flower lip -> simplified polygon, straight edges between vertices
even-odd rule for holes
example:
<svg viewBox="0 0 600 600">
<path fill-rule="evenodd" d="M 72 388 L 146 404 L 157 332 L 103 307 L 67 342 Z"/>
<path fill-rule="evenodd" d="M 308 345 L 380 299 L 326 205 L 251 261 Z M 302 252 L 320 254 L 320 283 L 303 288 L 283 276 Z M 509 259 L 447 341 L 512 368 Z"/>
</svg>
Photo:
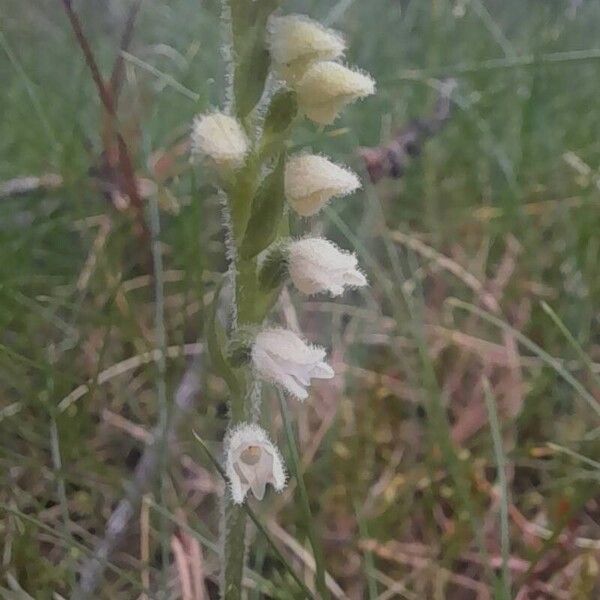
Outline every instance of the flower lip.
<svg viewBox="0 0 600 600">
<path fill-rule="evenodd" d="M 236 504 L 242 504 L 249 490 L 259 500 L 263 499 L 267 484 L 271 484 L 276 491 L 280 491 L 285 487 L 286 476 L 281 457 L 277 449 L 269 439 L 267 434 L 260 426 L 253 424 L 243 423 L 228 434 L 225 441 L 226 449 L 226 472 L 229 482 L 233 500 Z"/>
<path fill-rule="evenodd" d="M 328 379 L 334 377 L 334 371 L 324 360 L 326 353 L 323 348 L 307 344 L 297 335 L 292 331 L 281 328 L 266 328 L 256 336 L 252 351 L 252 358 L 254 366 L 259 376 L 268 381 L 280 386 L 289 393 L 300 400 L 305 400 L 308 396 L 307 388 L 310 384 L 312 379 Z"/>
</svg>

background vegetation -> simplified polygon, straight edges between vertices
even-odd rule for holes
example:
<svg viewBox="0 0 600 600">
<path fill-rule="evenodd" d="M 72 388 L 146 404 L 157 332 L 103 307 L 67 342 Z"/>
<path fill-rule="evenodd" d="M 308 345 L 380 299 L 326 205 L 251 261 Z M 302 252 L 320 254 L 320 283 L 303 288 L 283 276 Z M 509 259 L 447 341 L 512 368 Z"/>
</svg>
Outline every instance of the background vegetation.
<svg viewBox="0 0 600 600">
<path fill-rule="evenodd" d="M 600 462 L 599 181 L 600 3 L 532 0 L 447 0 L 291 1 L 284 2 L 285 12 L 304 12 L 342 30 L 351 39 L 349 60 L 375 75 L 379 94 L 350 108 L 323 136 L 308 122 L 294 142 L 362 168 L 358 148 L 386 143 L 411 119 L 430 115 L 443 79 L 456 78 L 451 117 L 398 179 L 386 178 L 351 198 L 334 203 L 328 213 L 328 235 L 359 254 L 372 286 L 339 305 L 317 297 L 294 312 L 294 299 L 283 308 L 287 319 L 297 318 L 309 339 L 330 345 L 336 380 L 317 385 L 297 422 L 305 478 L 335 598 L 531 598 L 592 599 L 600 596 Z M 204 338 L 203 325 L 224 260 L 217 199 L 200 170 L 190 168 L 185 143 L 193 115 L 220 104 L 224 95 L 218 1 L 143 2 L 127 54 L 118 112 L 137 172 L 161 206 L 162 270 L 151 277 L 150 241 L 107 165 L 108 123 L 60 2 L 0 0 L 0 181 L 53 173 L 53 184 L 19 196 L 2 186 L 0 206 L 0 597 L 69 598 L 80 566 L 106 534 L 106 521 L 131 484 L 135 467 L 159 419 L 162 384 L 169 400 Z M 159 484 L 152 482 L 119 550 L 111 554 L 98 598 L 203 598 L 193 575 L 203 571 L 209 595 L 216 591 L 217 496 L 224 486 L 192 432 L 196 431 L 217 454 L 225 422 L 225 388 L 203 359 L 202 390 L 179 430 L 171 460 L 160 465 Z M 248 583 L 251 597 L 302 598 L 285 564 L 313 584 L 307 529 L 294 498 L 294 481 L 285 493 L 253 507 L 280 556 L 260 531 L 253 536 Z M 74 2 L 105 76 L 110 74 L 128 12 L 123 2 Z M 164 373 L 152 358 L 164 329 L 169 350 Z M 275 438 L 284 439 L 277 409 L 262 418 Z M 308 221 L 293 224 L 297 233 L 311 230 Z"/>
</svg>

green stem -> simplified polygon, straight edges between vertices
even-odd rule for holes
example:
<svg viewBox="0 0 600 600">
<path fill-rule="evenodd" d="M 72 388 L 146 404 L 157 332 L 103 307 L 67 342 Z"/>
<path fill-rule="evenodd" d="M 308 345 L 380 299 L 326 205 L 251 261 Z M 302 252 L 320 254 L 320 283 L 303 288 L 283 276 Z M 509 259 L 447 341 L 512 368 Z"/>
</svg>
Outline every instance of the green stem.
<svg viewBox="0 0 600 600">
<path fill-rule="evenodd" d="M 227 491 L 224 496 L 224 514 L 223 525 L 224 529 L 223 548 L 223 565 L 224 569 L 222 591 L 222 599 L 227 600 L 239 600 L 242 596 L 242 583 L 245 554 L 246 513 L 242 506 L 234 504 Z"/>
<path fill-rule="evenodd" d="M 278 6 L 279 0 L 262 0 L 258 3 L 245 0 L 225 0 L 230 20 L 233 63 L 231 69 L 234 109 L 237 116 L 249 133 L 252 127 L 251 113 L 263 94 L 269 68 L 269 56 L 265 46 L 264 38 L 268 16 Z M 240 256 L 240 250 L 252 210 L 252 203 L 257 190 L 263 156 L 252 151 L 247 158 L 245 166 L 236 173 L 228 192 L 228 204 L 231 215 L 231 242 L 234 246 L 234 279 L 236 320 L 235 327 L 259 324 L 263 321 L 266 311 L 266 300 L 259 290 L 256 258 L 245 259 Z M 233 504 L 231 498 L 226 494 L 223 500 L 223 574 L 222 597 L 228 600 L 237 600 L 241 599 L 245 551 L 246 515 L 244 508 Z M 250 369 L 246 367 L 239 390 L 233 390 L 230 405 L 230 430 L 250 417 L 251 407 L 248 398 L 251 387 Z"/>
<path fill-rule="evenodd" d="M 224 572 L 223 576 L 222 597 L 226 600 L 240 600 L 242 593 L 242 582 L 245 558 L 246 513 L 242 506 L 234 504 L 230 495 L 226 492 L 223 498 L 223 566 Z M 238 260 L 236 264 L 237 272 L 235 276 L 236 302 L 238 326 L 251 323 L 252 319 L 254 290 L 252 268 L 251 264 L 245 264 Z M 230 404 L 230 429 L 246 420 L 248 409 L 246 400 L 248 389 L 248 380 L 242 382 L 240 392 L 232 394 Z M 250 263 L 255 261 L 244 261 Z"/>
<path fill-rule="evenodd" d="M 224 570 L 223 597 L 227 600 L 238 600 L 241 596 L 245 548 L 246 512 L 243 507 L 234 504 L 228 495 L 223 499 L 224 522 L 223 557 Z M 236 259 L 235 290 L 237 317 L 237 327 L 262 323 L 269 304 L 259 290 L 258 284 L 256 259 L 242 260 L 238 255 Z M 246 373 L 245 381 L 241 384 L 241 390 L 236 394 L 232 394 L 230 405 L 230 429 L 249 418 L 251 408 L 248 398 L 251 385 L 250 374 Z M 249 192 L 245 200 L 249 203 L 253 200 Z M 236 244 L 239 249 L 239 243 L 236 239 Z M 253 189 L 250 185 L 249 190 Z"/>
</svg>

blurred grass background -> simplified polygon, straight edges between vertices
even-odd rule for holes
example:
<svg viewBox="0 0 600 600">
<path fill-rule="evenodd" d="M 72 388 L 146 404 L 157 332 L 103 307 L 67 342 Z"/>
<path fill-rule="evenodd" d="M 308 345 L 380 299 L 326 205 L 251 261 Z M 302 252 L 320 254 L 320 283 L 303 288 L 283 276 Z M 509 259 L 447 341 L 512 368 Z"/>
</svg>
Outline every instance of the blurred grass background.
<svg viewBox="0 0 600 600">
<path fill-rule="evenodd" d="M 456 77 L 451 119 L 398 179 L 387 179 L 339 202 L 328 211 L 327 233 L 346 248 L 356 248 L 372 286 L 335 304 L 323 298 L 293 302 L 306 337 L 327 346 L 338 375 L 334 383 L 319 385 L 297 418 L 305 478 L 337 598 L 528 598 L 591 599 L 600 597 L 599 393 L 600 207 L 599 160 L 600 3 L 532 0 L 285 1 L 285 12 L 303 12 L 343 31 L 349 40 L 349 61 L 371 72 L 378 82 L 378 95 L 350 109 L 324 133 L 305 123 L 293 142 L 362 169 L 357 148 L 388 142 L 397 128 L 432 111 L 442 78 Z M 80 561 L 96 546 L 159 417 L 156 364 L 143 355 L 157 347 L 154 286 L 147 267 L 145 241 L 133 233 L 131 216 L 102 185 L 102 114 L 95 89 L 59 1 L 0 0 L 0 182 L 27 175 L 60 174 L 59 189 L 0 199 L 0 596 L 8 598 L 69 598 Z M 143 2 L 126 65 L 119 111 L 139 176 L 147 180 L 161 207 L 167 345 L 166 383 L 170 398 L 189 362 L 192 344 L 203 340 L 203 324 L 219 273 L 225 270 L 216 196 L 198 169 L 189 169 L 186 153 L 172 150 L 185 138 L 194 115 L 224 102 L 219 1 L 175 0 L 168 3 Z M 208 370 L 193 414 L 186 422 L 159 492 L 149 493 L 125 543 L 113 556 L 97 598 L 185 598 L 185 568 L 204 570 L 209 593 L 214 594 L 218 563 L 209 542 L 198 559 L 194 539 L 217 541 L 219 478 L 191 433 L 195 429 L 217 453 L 226 421 L 224 385 Z M 290 492 L 254 508 L 290 563 L 310 581 L 311 564 L 301 514 Z M 124 2 L 75 2 L 104 73 L 110 72 L 127 12 Z M 284 598 L 303 597 L 259 533 L 250 544 L 249 596 Z M 263 419 L 274 436 L 283 441 L 278 413 L 268 394 Z M 121 361 L 142 356 L 136 367 L 120 373 Z M 90 381 L 87 391 L 71 402 L 69 393 Z M 159 548 L 165 537 L 171 549 L 167 564 Z M 298 232 L 314 228 L 306 221 L 295 225 Z"/>
</svg>

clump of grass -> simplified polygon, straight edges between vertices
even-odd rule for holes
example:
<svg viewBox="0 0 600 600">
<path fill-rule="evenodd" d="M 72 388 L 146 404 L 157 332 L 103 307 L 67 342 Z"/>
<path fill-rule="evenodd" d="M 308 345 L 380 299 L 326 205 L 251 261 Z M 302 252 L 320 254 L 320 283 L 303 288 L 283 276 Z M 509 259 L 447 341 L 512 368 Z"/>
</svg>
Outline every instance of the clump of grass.
<svg viewBox="0 0 600 600">
<path fill-rule="evenodd" d="M 596 3 L 584 3 L 573 13 L 554 3 L 402 2 L 396 6 L 379 0 L 371 3 L 290 3 L 285 12 L 301 11 L 345 31 L 352 41 L 348 59 L 375 74 L 379 93 L 366 104 L 351 106 L 337 125 L 322 132 L 304 123 L 295 128 L 292 144 L 351 164 L 355 147 L 384 145 L 407 120 L 427 114 L 444 77 L 456 77 L 452 117 L 397 181 L 386 180 L 334 208 L 327 225 L 319 219 L 317 233 L 356 250 L 371 287 L 335 304 L 316 298 L 284 305 L 285 314 L 296 314 L 306 336 L 329 345 L 336 381 L 313 390 L 313 400 L 289 415 L 298 449 L 297 472 L 303 479 L 327 572 L 348 597 L 466 598 L 511 595 L 596 597 L 597 485 L 596 385 L 598 277 L 597 112 L 593 109 L 600 65 L 595 44 L 600 13 Z M 67 597 L 78 566 L 92 553 L 158 422 L 154 281 L 149 274 L 147 249 L 133 233 L 130 213 L 118 209 L 97 176 L 103 148 L 100 103 L 63 14 L 45 1 L 34 5 L 7 0 L 0 40 L 1 95 L 0 180 L 56 173 L 65 182 L 61 189 L 2 199 L 0 287 L 0 480 L 2 569 L 1 594 Z M 167 6 L 143 5 L 125 64 L 123 128 L 138 176 L 155 183 L 161 223 L 165 332 L 168 346 L 164 375 L 167 400 L 171 398 L 194 352 L 225 264 L 219 199 L 182 149 L 193 117 L 222 105 L 224 63 L 210 50 L 219 46 L 220 3 L 180 0 Z M 201 396 L 180 435 L 176 450 L 147 506 L 148 518 L 134 525 L 121 550 L 109 559 L 98 598 L 153 597 L 166 577 L 166 593 L 180 597 L 185 576 L 168 550 L 174 535 L 191 558 L 187 534 L 201 544 L 208 595 L 216 595 L 220 477 L 191 433 L 194 429 L 203 440 L 220 440 L 226 428 L 226 386 L 209 370 Z M 266 534 L 253 535 L 245 583 L 250 598 L 303 596 L 301 583 L 314 579 L 303 506 L 286 490 L 253 513 Z M 103 73 L 110 73 L 123 15 L 88 18 L 94 8 L 81 4 L 80 14 Z M 276 399 L 266 398 L 263 420 L 275 438 L 284 426 Z M 83 385 L 86 392 L 61 412 L 61 401 Z M 311 221 L 293 226 L 293 235 L 314 234 Z M 451 444 L 436 437 L 432 409 Z M 206 442 L 211 454 L 220 456 L 219 446 Z"/>
</svg>

